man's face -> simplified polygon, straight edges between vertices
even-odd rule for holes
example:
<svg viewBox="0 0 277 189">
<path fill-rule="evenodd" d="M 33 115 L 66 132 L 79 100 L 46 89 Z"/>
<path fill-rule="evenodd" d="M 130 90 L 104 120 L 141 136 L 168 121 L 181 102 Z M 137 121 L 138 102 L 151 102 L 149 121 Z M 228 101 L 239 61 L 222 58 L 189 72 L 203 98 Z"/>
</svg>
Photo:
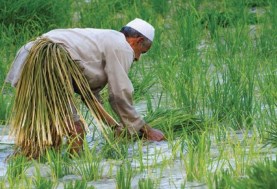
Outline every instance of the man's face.
<svg viewBox="0 0 277 189">
<path fill-rule="evenodd" d="M 140 37 L 136 38 L 132 38 L 134 39 L 132 44 L 129 45 L 131 45 L 133 49 L 135 54 L 134 61 L 138 61 L 141 55 L 142 54 L 146 53 L 151 47 L 151 44 L 147 43 L 146 42 L 143 37 Z"/>
</svg>

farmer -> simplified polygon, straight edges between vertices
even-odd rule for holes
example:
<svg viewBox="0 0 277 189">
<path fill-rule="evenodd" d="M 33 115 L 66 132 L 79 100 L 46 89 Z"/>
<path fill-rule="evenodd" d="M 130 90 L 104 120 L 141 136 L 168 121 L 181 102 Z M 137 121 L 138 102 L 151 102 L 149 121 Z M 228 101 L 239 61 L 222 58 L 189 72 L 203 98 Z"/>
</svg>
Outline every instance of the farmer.
<svg viewBox="0 0 277 189">
<path fill-rule="evenodd" d="M 65 133 L 70 136 L 71 144 L 71 152 L 78 152 L 82 148 L 85 131 L 83 122 L 80 119 L 78 108 L 74 105 L 69 106 L 63 110 L 58 110 L 54 109 L 53 104 L 46 102 L 54 100 L 61 90 L 49 89 L 56 84 L 49 75 L 60 72 L 62 65 L 68 62 L 72 62 L 76 64 L 86 81 L 80 81 L 73 71 L 63 75 L 62 79 L 56 79 L 55 82 L 61 82 L 65 89 L 65 95 L 59 96 L 69 96 L 70 92 L 66 92 L 67 81 L 70 80 L 74 92 L 80 94 L 84 99 L 85 93 L 81 85 L 87 82 L 90 90 L 95 97 L 101 102 L 99 93 L 107 84 L 109 93 L 109 101 L 112 108 L 118 116 L 120 120 L 120 124 L 115 126 L 115 130 L 116 135 L 120 135 L 125 128 L 129 136 L 141 134 L 145 139 L 153 141 L 160 141 L 164 139 L 164 135 L 161 131 L 151 128 L 142 118 L 134 108 L 132 99 L 133 87 L 131 82 L 128 76 L 128 72 L 133 62 L 139 60 L 141 54 L 146 53 L 151 47 L 154 37 L 154 27 L 142 19 L 136 18 L 123 27 L 120 32 L 108 29 L 93 29 L 89 28 L 83 29 L 78 28 L 70 29 L 56 29 L 44 34 L 35 40 L 28 43 L 19 50 L 5 81 L 10 82 L 16 89 L 16 97 L 14 107 L 15 117 L 25 112 L 28 117 L 25 116 L 26 120 L 29 118 L 34 120 L 33 115 L 37 113 L 34 108 L 39 110 L 38 105 L 28 109 L 29 105 L 25 105 L 23 112 L 19 110 L 21 103 L 20 98 L 24 98 L 23 103 L 36 100 L 32 92 L 28 97 L 28 91 L 24 91 L 24 86 L 30 87 L 35 90 L 42 85 L 45 93 L 39 97 L 46 98 L 45 106 L 48 113 L 45 119 L 37 117 L 38 122 L 37 127 L 41 127 L 40 130 L 46 129 L 42 125 L 47 125 L 47 132 L 38 132 L 38 136 L 33 136 L 27 128 L 22 133 L 16 128 L 25 128 L 21 124 L 31 125 L 36 123 L 26 121 L 19 123 L 15 121 L 10 124 L 14 127 L 16 137 L 18 137 L 17 142 L 23 152 L 26 148 L 33 148 L 26 150 L 25 155 L 35 157 L 41 152 L 36 150 L 36 145 L 42 148 L 43 144 L 50 146 L 60 146 L 62 135 Z M 37 81 L 39 71 L 33 71 L 41 68 L 37 65 L 43 65 L 41 73 L 45 74 L 39 84 Z M 68 118 L 61 118 L 63 122 L 56 122 L 58 115 L 71 114 Z M 61 53 L 61 58 L 66 57 L 61 64 L 57 63 L 59 58 L 55 57 Z M 72 120 L 73 127 L 68 126 L 67 120 Z M 53 60 L 55 67 L 47 66 Z M 55 125 L 55 128 L 60 127 L 60 129 L 52 129 L 51 123 Z M 56 111 L 62 111 L 51 116 L 54 111 Z M 34 146 L 28 146 L 31 140 Z M 47 68 L 55 70 L 47 72 Z M 46 142 L 41 142 L 43 137 Z M 28 110 L 33 113 L 27 114 Z M 91 102 L 83 100 L 88 104 Z M 74 100 L 69 100 L 72 104 Z M 63 124 L 65 124 L 66 129 L 64 129 Z M 30 78 L 33 73 L 34 77 Z M 32 128 L 37 126 L 29 126 Z M 50 119 L 50 121 L 44 121 Z"/>
</svg>

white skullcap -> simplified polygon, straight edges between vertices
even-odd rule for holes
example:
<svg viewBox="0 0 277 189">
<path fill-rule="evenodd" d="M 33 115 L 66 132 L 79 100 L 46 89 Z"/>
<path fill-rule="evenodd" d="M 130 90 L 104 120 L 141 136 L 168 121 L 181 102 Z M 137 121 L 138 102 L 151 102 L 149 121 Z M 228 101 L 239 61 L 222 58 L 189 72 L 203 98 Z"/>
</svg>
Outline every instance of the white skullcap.
<svg viewBox="0 0 277 189">
<path fill-rule="evenodd" d="M 126 25 L 126 26 L 130 27 L 134 29 L 142 34 L 150 40 L 153 41 L 154 37 L 155 30 L 153 26 L 147 22 L 141 19 L 137 18 L 133 20 Z"/>
</svg>

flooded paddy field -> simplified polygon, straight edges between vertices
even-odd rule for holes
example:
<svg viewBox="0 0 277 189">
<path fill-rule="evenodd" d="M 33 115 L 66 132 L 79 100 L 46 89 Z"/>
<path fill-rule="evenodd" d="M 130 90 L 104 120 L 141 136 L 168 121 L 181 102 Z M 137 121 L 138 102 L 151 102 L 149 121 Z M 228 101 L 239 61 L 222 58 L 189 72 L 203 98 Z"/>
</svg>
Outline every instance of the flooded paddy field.
<svg viewBox="0 0 277 189">
<path fill-rule="evenodd" d="M 188 146 L 189 141 L 179 138 L 171 141 L 154 142 L 138 141 L 127 146 L 127 155 L 125 159 L 108 159 L 102 158 L 97 160 L 98 165 L 99 177 L 94 181 L 86 180 L 86 186 L 103 189 L 117 188 L 117 178 L 120 169 L 125 166 L 127 161 L 131 172 L 132 170 L 130 182 L 131 188 L 139 188 L 139 181 L 146 179 L 152 179 L 154 188 L 164 189 L 169 188 L 195 188 L 199 189 L 210 188 L 209 183 L 204 182 L 187 181 L 187 171 L 193 171 L 188 169 L 191 159 L 187 158 L 192 154 L 187 150 L 191 150 Z M 272 160 L 276 160 L 277 149 L 269 146 L 265 146 L 257 142 L 253 143 L 251 138 L 256 138 L 253 140 L 260 140 L 252 132 L 236 131 L 229 131 L 225 133 L 226 135 L 226 140 L 220 142 L 213 136 L 206 136 L 205 139 L 209 147 L 204 150 L 205 154 L 200 158 L 205 158 L 205 165 L 199 161 L 194 159 L 193 166 L 200 170 L 205 166 L 205 174 L 214 174 L 221 169 L 227 170 L 232 169 L 238 169 L 242 166 L 251 165 L 266 158 Z M 80 167 L 89 163 L 95 163 L 76 159 L 72 159 L 67 165 L 68 173 L 60 177 L 55 184 L 55 188 L 64 189 L 69 183 L 76 182 L 82 182 L 82 174 L 76 174 L 76 164 Z M 9 155 L 13 153 L 13 139 L 8 136 L 6 132 L 1 132 L 0 148 L 1 152 L 0 159 L 0 177 L 5 178 L 8 166 L 5 160 Z M 24 173 L 27 178 L 35 178 L 39 170 L 41 178 L 49 179 L 53 179 L 53 168 L 47 163 L 32 164 L 24 169 Z M 99 151 L 104 147 L 104 139 L 99 136 L 93 139 L 91 134 L 87 134 L 87 140 L 89 145 L 89 149 Z M 7 189 L 10 183 L 6 182 Z M 1 126 L 1 131 L 3 131 L 4 126 Z"/>
<path fill-rule="evenodd" d="M 110 189 L 133 188 L 146 189 L 222 188 L 226 189 L 257 188 L 275 188 L 277 184 L 277 165 L 276 161 L 277 133 L 276 128 L 277 118 L 276 91 L 277 81 L 276 52 L 277 24 L 277 7 L 276 0 L 249 0 L 239 1 L 235 0 L 163 1 L 158 0 L 130 1 L 125 0 L 113 2 L 106 0 L 100 1 L 90 0 L 82 1 L 27 0 L 2 1 L 4 6 L 0 6 L 1 33 L 0 44 L 0 90 L 0 188 L 18 188 L 22 189 L 37 188 L 57 188 L 61 189 L 84 188 Z M 92 124 L 85 111 L 83 116 L 91 127 L 87 135 L 83 153 L 78 157 L 68 157 L 65 144 L 60 153 L 50 151 L 40 160 L 27 160 L 23 157 L 8 158 L 14 151 L 14 138 L 9 135 L 8 119 L 12 111 L 13 96 L 15 91 L 3 83 L 18 49 L 27 42 L 45 32 L 57 28 L 80 28 L 93 27 L 119 30 L 123 25 L 136 17 L 140 17 L 152 23 L 155 28 L 155 39 L 150 51 L 133 65 L 129 75 L 134 87 L 134 101 L 137 110 L 154 128 L 161 129 L 168 139 L 161 142 L 150 142 L 138 140 L 133 142 L 117 141 L 108 143 L 102 135 Z M 101 95 L 106 99 L 108 94 L 105 89 Z M 112 113 L 108 103 L 104 107 Z M 25 7 L 23 11 L 18 5 Z"/>
</svg>

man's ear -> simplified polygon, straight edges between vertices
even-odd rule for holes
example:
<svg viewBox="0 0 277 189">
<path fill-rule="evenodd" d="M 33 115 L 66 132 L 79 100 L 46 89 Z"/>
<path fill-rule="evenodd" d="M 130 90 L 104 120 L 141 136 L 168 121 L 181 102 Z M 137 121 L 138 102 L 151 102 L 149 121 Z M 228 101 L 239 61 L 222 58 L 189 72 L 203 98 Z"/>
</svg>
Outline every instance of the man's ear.
<svg viewBox="0 0 277 189">
<path fill-rule="evenodd" d="M 137 37 L 137 43 L 141 43 L 145 40 L 144 39 L 143 37 Z"/>
</svg>

